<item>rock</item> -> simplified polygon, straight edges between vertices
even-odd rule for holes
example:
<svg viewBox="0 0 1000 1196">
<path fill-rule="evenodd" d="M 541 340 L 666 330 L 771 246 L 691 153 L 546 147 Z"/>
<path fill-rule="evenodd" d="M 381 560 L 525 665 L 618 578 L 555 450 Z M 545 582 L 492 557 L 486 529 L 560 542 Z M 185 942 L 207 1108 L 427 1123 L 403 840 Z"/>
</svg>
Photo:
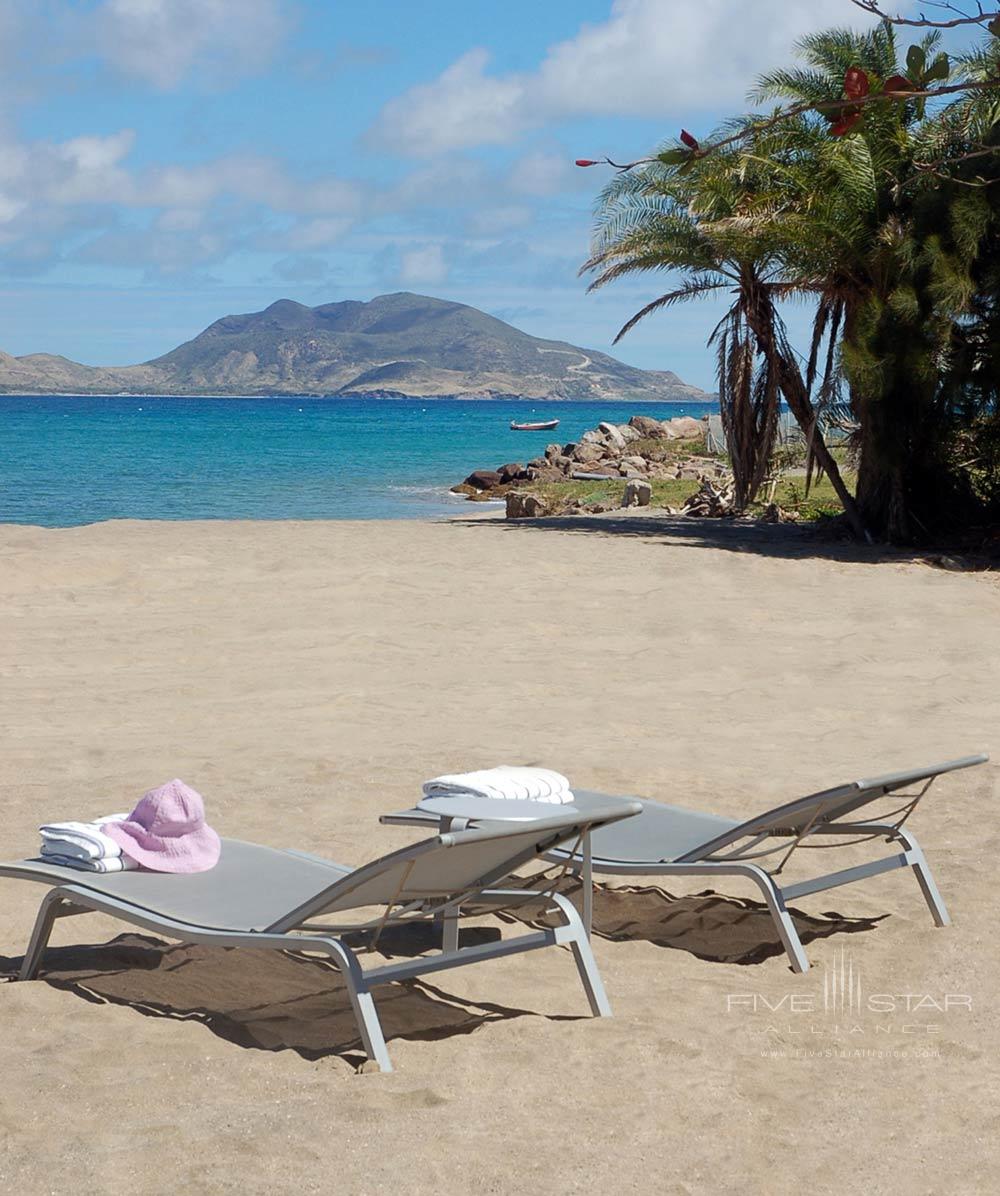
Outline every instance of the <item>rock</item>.
<svg viewBox="0 0 1000 1196">
<path fill-rule="evenodd" d="M 604 454 L 602 446 L 587 442 L 580 442 L 575 446 L 571 455 L 572 460 L 581 464 L 587 464 L 595 462 L 601 459 Z"/>
<path fill-rule="evenodd" d="M 534 495 L 517 491 L 512 491 L 506 495 L 506 519 L 543 517 L 549 513 L 548 507 L 543 501 Z"/>
<path fill-rule="evenodd" d="M 654 418 L 642 415 L 635 415 L 630 419 L 629 426 L 643 438 L 659 438 L 665 436 L 665 425 Z"/>
<path fill-rule="evenodd" d="M 616 425 L 606 422 L 599 423 L 599 430 L 603 435 L 606 442 L 611 446 L 619 451 L 625 450 L 626 444 L 625 439 L 619 430 Z"/>
<path fill-rule="evenodd" d="M 647 473 L 649 468 L 646 459 L 641 456 L 635 455 L 626 455 L 621 458 L 620 465 L 643 475 Z"/>
<path fill-rule="evenodd" d="M 515 462 L 501 465 L 498 471 L 501 484 L 508 484 L 516 480 L 522 479 L 524 475 L 524 466 L 520 463 Z"/>
<path fill-rule="evenodd" d="M 552 460 L 553 465 L 564 473 L 569 471 L 572 466 L 572 461 L 570 457 L 561 455 Z"/>
<path fill-rule="evenodd" d="M 605 438 L 600 431 L 591 429 L 585 432 L 581 437 L 579 443 L 584 444 L 592 444 L 603 445 L 605 442 Z"/>
<path fill-rule="evenodd" d="M 625 507 L 638 506 L 642 507 L 649 506 L 651 502 L 652 490 L 650 483 L 640 480 L 631 480 L 626 484 L 621 505 Z"/>
<path fill-rule="evenodd" d="M 705 426 L 701 421 L 691 417 L 677 417 L 669 420 L 669 427 L 679 439 L 689 439 L 705 435 Z"/>
<path fill-rule="evenodd" d="M 463 485 L 471 486 L 476 490 L 482 491 L 491 489 L 501 484 L 501 477 L 499 472 L 492 470 L 477 470 L 470 474 L 464 481 Z"/>
<path fill-rule="evenodd" d="M 546 446 L 544 453 L 545 458 L 549 460 L 554 460 L 563 455 L 564 455 L 562 447 L 558 444 L 553 443 Z"/>
<path fill-rule="evenodd" d="M 619 433 L 627 444 L 642 438 L 638 430 L 628 424 L 621 424 L 616 426 Z"/>
</svg>

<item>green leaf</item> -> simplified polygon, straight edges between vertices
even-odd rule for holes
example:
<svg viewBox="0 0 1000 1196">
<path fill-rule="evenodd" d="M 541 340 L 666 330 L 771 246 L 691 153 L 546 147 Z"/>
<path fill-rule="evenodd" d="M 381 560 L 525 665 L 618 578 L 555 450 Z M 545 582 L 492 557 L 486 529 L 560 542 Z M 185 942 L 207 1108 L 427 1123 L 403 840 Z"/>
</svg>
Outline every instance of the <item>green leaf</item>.
<svg viewBox="0 0 1000 1196">
<path fill-rule="evenodd" d="M 678 172 L 679 175 L 685 175 L 689 173 L 695 164 L 696 160 L 696 156 L 692 153 L 687 153 L 687 160 L 679 167 Z"/>
<path fill-rule="evenodd" d="M 924 82 L 927 83 L 938 80 L 946 80 L 950 72 L 950 62 L 947 53 L 939 53 L 924 74 Z"/>
<path fill-rule="evenodd" d="M 686 162 L 690 157 L 690 150 L 678 148 L 661 152 L 657 157 L 660 162 L 668 166 L 679 166 Z"/>
<path fill-rule="evenodd" d="M 923 74 L 926 63 L 926 57 L 924 49 L 917 44 L 913 44 L 908 49 L 906 58 L 909 78 L 918 79 Z"/>
</svg>

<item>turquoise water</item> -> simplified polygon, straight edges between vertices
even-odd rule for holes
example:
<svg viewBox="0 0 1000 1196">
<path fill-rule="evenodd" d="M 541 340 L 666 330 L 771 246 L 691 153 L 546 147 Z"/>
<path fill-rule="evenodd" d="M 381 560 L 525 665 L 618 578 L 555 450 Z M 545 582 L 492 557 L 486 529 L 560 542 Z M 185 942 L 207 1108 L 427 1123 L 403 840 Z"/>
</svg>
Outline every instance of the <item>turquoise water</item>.
<svg viewBox="0 0 1000 1196">
<path fill-rule="evenodd" d="M 539 456 L 547 443 L 571 441 L 602 420 L 623 422 L 637 412 L 663 418 L 686 414 L 700 416 L 717 410 L 713 403 L 671 404 L 615 402 L 568 402 L 266 398 L 89 398 L 0 396 L 0 522 L 68 526 L 118 518 L 153 519 L 391 519 L 430 518 L 461 513 L 465 502 L 447 490 L 473 470 Z M 509 431 L 510 420 L 560 419 L 556 432 L 520 433 Z"/>
</svg>

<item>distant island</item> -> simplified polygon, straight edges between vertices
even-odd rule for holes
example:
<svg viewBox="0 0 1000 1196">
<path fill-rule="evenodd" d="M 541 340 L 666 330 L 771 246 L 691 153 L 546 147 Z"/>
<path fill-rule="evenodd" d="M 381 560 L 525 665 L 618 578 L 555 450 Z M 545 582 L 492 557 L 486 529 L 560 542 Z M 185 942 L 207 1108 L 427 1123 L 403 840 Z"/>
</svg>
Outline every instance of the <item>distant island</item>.
<svg viewBox="0 0 1000 1196">
<path fill-rule="evenodd" d="M 499 398 L 518 397 L 542 400 L 622 399 L 701 402 L 713 397 L 666 371 L 639 370 L 598 351 L 533 337 L 475 308 L 462 304 L 404 292 L 380 296 L 368 302 L 347 301 L 310 307 L 283 298 L 261 312 L 224 316 L 191 340 L 152 361 L 130 366 L 89 367 L 57 355 L 37 354 L 15 357 L 0 351 L 0 394 L 278 395 Z"/>
</svg>

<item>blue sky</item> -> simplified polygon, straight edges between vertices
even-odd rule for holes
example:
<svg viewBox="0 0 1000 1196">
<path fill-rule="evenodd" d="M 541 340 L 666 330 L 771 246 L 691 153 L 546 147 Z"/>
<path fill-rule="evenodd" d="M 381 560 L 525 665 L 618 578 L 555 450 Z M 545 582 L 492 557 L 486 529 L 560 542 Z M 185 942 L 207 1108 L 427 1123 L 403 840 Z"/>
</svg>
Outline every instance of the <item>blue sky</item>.
<svg viewBox="0 0 1000 1196">
<path fill-rule="evenodd" d="M 847 0 L 455 0 L 371 0 L 363 5 L 318 0 L 0 0 L 0 348 L 9 353 L 54 352 L 91 364 L 128 364 L 163 353 L 225 313 L 260 309 L 281 296 L 315 304 L 406 289 L 472 303 L 531 332 L 605 350 L 642 367 L 675 369 L 686 381 L 712 388 L 712 361 L 704 343 L 716 309 L 709 302 L 652 318 L 611 351 L 613 333 L 635 309 L 663 289 L 663 278 L 636 279 L 588 297 L 576 270 L 587 255 L 593 201 L 604 176 L 572 167 L 575 157 L 636 157 L 684 127 L 705 132 L 719 116 L 738 111 L 756 72 L 786 60 L 796 37 L 821 25 L 868 23 Z"/>
</svg>

